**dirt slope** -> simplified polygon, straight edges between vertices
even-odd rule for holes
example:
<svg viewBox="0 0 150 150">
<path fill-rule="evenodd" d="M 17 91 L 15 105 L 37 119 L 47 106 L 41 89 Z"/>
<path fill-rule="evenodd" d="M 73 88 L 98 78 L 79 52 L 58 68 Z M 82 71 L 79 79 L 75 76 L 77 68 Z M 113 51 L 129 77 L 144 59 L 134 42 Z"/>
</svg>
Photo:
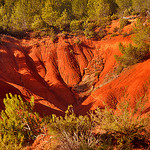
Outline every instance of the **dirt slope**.
<svg viewBox="0 0 150 150">
<path fill-rule="evenodd" d="M 21 94 L 24 99 L 29 100 L 31 95 L 34 96 L 36 105 L 35 109 L 41 114 L 50 114 L 54 113 L 62 116 L 68 105 L 72 104 L 74 107 L 76 112 L 82 114 L 86 113 L 90 109 L 95 109 L 97 106 L 104 108 L 104 101 L 112 107 L 116 107 L 114 106 L 123 99 L 125 92 L 131 100 L 132 107 L 136 101 L 135 97 L 141 97 L 144 93 L 148 93 L 149 84 L 145 85 L 148 81 L 150 76 L 150 60 L 135 65 L 127 69 L 118 75 L 113 71 L 117 65 L 113 55 L 121 55 L 118 46 L 119 42 L 126 44 L 131 43 L 131 36 L 124 37 L 120 35 L 113 37 L 109 34 L 100 41 L 89 40 L 84 37 L 71 37 L 65 38 L 59 35 L 57 43 L 53 43 L 49 37 L 47 37 L 40 39 L 28 39 L 18 40 L 9 36 L 3 36 L 2 42 L 0 46 L 0 109 L 4 108 L 2 101 L 6 93 L 10 92 L 14 94 Z M 119 20 L 112 22 L 110 28 L 106 29 L 109 33 L 113 33 L 114 28 L 119 26 Z M 129 33 L 135 22 L 125 27 L 122 31 Z M 148 100 L 146 108 L 149 110 L 149 102 Z"/>
</svg>

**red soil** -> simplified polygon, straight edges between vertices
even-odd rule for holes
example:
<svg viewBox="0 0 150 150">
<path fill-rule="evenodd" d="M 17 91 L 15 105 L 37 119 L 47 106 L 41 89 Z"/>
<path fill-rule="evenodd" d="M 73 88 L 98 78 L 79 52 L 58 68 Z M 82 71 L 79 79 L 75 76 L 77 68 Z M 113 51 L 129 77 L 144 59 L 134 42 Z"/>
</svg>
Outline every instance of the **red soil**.
<svg viewBox="0 0 150 150">
<path fill-rule="evenodd" d="M 14 94 L 21 94 L 23 98 L 29 100 L 31 95 L 33 95 L 35 99 L 35 110 L 41 114 L 50 114 L 54 113 L 62 116 L 68 105 L 72 104 L 75 108 L 75 112 L 83 114 L 87 112 L 90 109 L 94 109 L 97 107 L 104 107 L 104 101 L 112 107 L 116 107 L 114 106 L 123 99 L 125 92 L 131 100 L 131 105 L 134 106 L 136 99 L 149 92 L 148 88 L 150 84 L 144 85 L 148 82 L 150 75 L 150 60 L 140 63 L 129 68 L 122 72 L 119 76 L 114 73 L 114 70 L 117 65 L 113 55 L 121 55 L 118 46 L 119 43 L 127 44 L 132 42 L 131 40 L 131 36 L 123 37 L 121 34 L 112 38 L 109 34 L 101 40 L 97 41 L 89 40 L 84 37 L 78 37 L 80 38 L 72 37 L 64 38 L 60 36 L 58 38 L 58 42 L 53 43 L 49 37 L 46 37 L 42 39 L 38 39 L 18 40 L 9 36 L 4 36 L 2 42 L 0 45 L 0 57 L 1 55 L 0 64 L 0 109 L 4 108 L 2 101 L 6 93 L 10 92 Z M 117 20 L 112 22 L 109 29 L 106 30 L 112 33 L 115 27 L 119 27 L 119 20 Z M 124 28 L 122 32 L 129 32 L 134 24 L 134 22 Z M 146 106 L 147 110 L 145 111 L 149 111 L 149 93 L 148 96 L 148 101 Z M 83 92 L 78 91 L 82 87 Z M 87 87 L 89 91 L 84 91 Z M 95 76 L 98 71 L 99 75 Z M 89 87 L 86 85 L 89 84 Z"/>
</svg>

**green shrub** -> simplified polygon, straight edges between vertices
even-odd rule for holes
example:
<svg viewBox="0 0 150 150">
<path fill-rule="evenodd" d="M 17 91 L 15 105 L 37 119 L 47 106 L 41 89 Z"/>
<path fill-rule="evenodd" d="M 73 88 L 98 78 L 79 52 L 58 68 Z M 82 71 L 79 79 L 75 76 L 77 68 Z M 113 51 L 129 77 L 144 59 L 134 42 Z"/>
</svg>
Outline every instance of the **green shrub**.
<svg viewBox="0 0 150 150">
<path fill-rule="evenodd" d="M 81 21 L 77 20 L 72 20 L 70 24 L 70 30 L 73 32 L 77 32 L 81 30 L 82 28 L 82 26 Z"/>
<path fill-rule="evenodd" d="M 128 46 L 123 46 L 120 42 L 119 46 L 120 52 L 124 55 L 120 56 L 115 55 L 115 58 L 116 60 L 122 68 L 129 67 L 127 66 L 133 65 L 137 63 L 141 62 L 147 59 L 149 55 L 150 51 L 150 45 L 148 41 L 149 41 L 150 35 L 149 36 L 150 31 L 150 27 L 147 25 L 148 26 L 144 26 L 142 22 L 138 22 L 134 30 L 135 35 L 133 36 L 133 40 L 136 45 L 129 44 Z"/>
<path fill-rule="evenodd" d="M 50 129 L 57 132 L 58 139 L 60 142 L 58 148 L 59 149 L 63 149 L 68 150 L 73 149 L 71 150 L 76 150 L 83 149 L 81 150 L 88 149 L 96 149 L 96 145 L 97 145 L 99 141 L 97 137 L 95 136 L 94 135 L 92 131 L 93 127 L 93 123 L 88 116 L 81 116 L 83 115 L 76 116 L 74 112 L 73 111 L 73 107 L 71 106 L 69 106 L 67 111 L 65 113 L 65 117 L 59 117 L 53 116 L 52 119 L 54 121 L 50 122 L 49 127 L 53 129 Z"/>
<path fill-rule="evenodd" d="M 126 9 L 123 14 L 123 16 L 127 16 L 131 15 L 129 10 L 127 9 Z"/>
<path fill-rule="evenodd" d="M 89 30 L 91 29 L 87 28 L 84 30 L 84 34 L 88 39 L 93 38 L 97 37 L 96 36 L 96 32 L 95 34 L 94 30 Z"/>
<path fill-rule="evenodd" d="M 31 28 L 34 30 L 39 30 L 43 28 L 44 28 L 45 24 L 41 17 L 39 15 L 35 15 L 33 20 L 34 20 L 31 25 Z"/>
<path fill-rule="evenodd" d="M 116 27 L 113 29 L 113 32 L 117 32 L 119 29 L 120 28 Z"/>
<path fill-rule="evenodd" d="M 96 39 L 100 39 L 104 38 L 107 34 L 105 30 L 103 29 L 105 28 L 100 28 L 98 32 L 95 32 L 95 37 Z"/>
<path fill-rule="evenodd" d="M 114 37 L 119 35 L 115 33 L 113 35 L 112 33 L 110 37 Z"/>
<path fill-rule="evenodd" d="M 117 14 L 113 14 L 111 17 L 111 20 L 117 20 L 118 19 L 118 15 Z"/>
<path fill-rule="evenodd" d="M 131 44 L 130 43 L 127 47 L 123 46 L 120 42 L 119 48 L 123 55 L 121 56 L 119 56 L 115 55 L 115 58 L 118 63 L 125 68 L 129 66 L 133 65 L 139 62 L 144 59 L 144 56 L 145 58 L 147 52 L 143 50 L 140 48 L 136 47 Z"/>
<path fill-rule="evenodd" d="M 108 137 L 108 136 L 111 137 L 112 141 L 112 144 L 118 149 L 133 149 L 137 142 L 141 146 L 145 144 L 145 146 L 148 146 L 148 140 L 149 136 L 148 129 L 150 119 L 148 113 L 146 117 L 143 117 L 142 115 L 142 111 L 143 113 L 145 103 L 141 100 L 139 100 L 136 104 L 134 108 L 132 109 L 128 101 L 125 101 L 119 104 L 116 109 L 117 112 L 114 111 L 116 110 L 107 107 L 103 110 L 98 109 L 94 112 L 93 117 L 93 121 L 98 128 L 99 126 L 99 130 L 103 136 Z"/>
<path fill-rule="evenodd" d="M 120 29 L 122 29 L 127 25 L 131 23 L 126 19 L 121 18 L 120 21 Z"/>
<path fill-rule="evenodd" d="M 4 100 L 5 110 L 2 110 L 1 114 L 0 127 L 0 147 L 3 149 L 14 149 L 18 149 L 22 147 L 23 145 L 28 144 L 34 140 L 42 131 L 40 130 L 42 129 L 41 126 L 42 120 L 39 119 L 39 115 L 37 113 L 33 112 L 34 103 L 34 99 L 32 97 L 30 102 L 23 102 L 23 101 L 20 96 L 9 94 L 10 95 L 6 95 L 6 97 Z"/>
<path fill-rule="evenodd" d="M 108 17 L 98 18 L 97 23 L 97 25 L 104 28 L 105 26 L 106 28 L 106 26 L 111 24 L 111 17 L 110 16 L 106 16 Z"/>
<path fill-rule="evenodd" d="M 70 24 L 70 20 L 67 10 L 66 12 L 66 8 L 62 13 L 60 17 L 56 20 L 56 24 L 59 28 L 61 31 L 68 31 L 69 29 Z"/>
<path fill-rule="evenodd" d="M 121 35 L 124 37 L 128 36 L 128 35 L 126 32 Z"/>
</svg>

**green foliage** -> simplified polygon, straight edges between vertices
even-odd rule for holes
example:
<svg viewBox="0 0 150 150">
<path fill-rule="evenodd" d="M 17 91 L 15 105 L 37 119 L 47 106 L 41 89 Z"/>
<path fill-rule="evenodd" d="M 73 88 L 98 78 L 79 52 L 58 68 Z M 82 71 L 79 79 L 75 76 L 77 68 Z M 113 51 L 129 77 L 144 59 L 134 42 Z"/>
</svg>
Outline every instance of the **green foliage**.
<svg viewBox="0 0 150 150">
<path fill-rule="evenodd" d="M 108 3 L 104 0 L 89 0 L 87 5 L 88 9 L 88 15 L 89 17 L 94 19 L 99 18 L 100 18 L 108 16 L 111 12 L 109 3 Z"/>
<path fill-rule="evenodd" d="M 60 11 L 59 13 L 58 9 L 59 8 L 61 4 L 58 2 L 55 3 L 58 4 L 58 7 L 57 9 L 56 6 L 55 6 L 53 1 L 51 1 L 47 0 L 45 3 L 45 7 L 43 7 L 42 12 L 42 18 L 47 24 L 51 26 L 55 26 L 56 22 L 56 21 L 59 17 L 60 15 Z"/>
<path fill-rule="evenodd" d="M 98 144 L 98 139 L 96 138 L 92 132 L 93 123 L 91 122 L 89 117 L 80 115 L 77 117 L 73 111 L 73 107 L 71 106 L 69 106 L 67 111 L 65 113 L 65 117 L 59 117 L 53 116 L 52 118 L 53 122 L 49 124 L 49 127 L 57 131 L 58 140 L 61 142 L 58 148 L 68 150 L 73 149 L 71 150 L 86 149 L 95 149 L 97 144 Z"/>
<path fill-rule="evenodd" d="M 114 37 L 119 35 L 118 34 L 114 33 L 113 34 L 112 33 L 110 37 Z"/>
<path fill-rule="evenodd" d="M 127 47 L 123 46 L 120 42 L 119 48 L 121 52 L 121 53 L 124 55 L 120 56 L 115 55 L 115 58 L 118 63 L 125 68 L 129 66 L 133 65 L 139 62 L 144 59 L 144 58 L 146 54 L 146 52 L 145 52 L 140 48 L 136 47 L 131 44 L 130 43 Z"/>
<path fill-rule="evenodd" d="M 105 30 L 104 30 L 102 27 L 100 31 L 96 33 L 96 37 L 101 39 L 105 37 L 107 35 Z"/>
<path fill-rule="evenodd" d="M 79 20 L 80 19 L 81 19 L 86 16 L 87 16 L 87 6 L 88 0 L 73 0 L 72 3 L 72 13 L 75 18 Z"/>
<path fill-rule="evenodd" d="M 140 12 L 141 14 L 145 14 L 148 8 L 150 7 L 149 0 L 145 0 L 144 2 L 140 0 L 0 0 L 0 28 L 2 28 L 3 32 L 8 33 L 15 36 L 23 37 L 27 31 L 41 31 L 45 28 L 49 28 L 53 27 L 53 28 L 57 29 L 57 33 L 60 32 L 65 31 L 79 32 L 76 34 L 82 33 L 85 29 L 85 35 L 90 38 L 93 37 L 95 33 L 90 29 L 85 28 L 82 26 L 84 21 L 87 20 L 94 23 L 98 27 L 105 27 L 108 23 L 109 25 L 111 20 L 117 19 L 120 13 L 126 16 L 127 15 Z M 122 28 L 127 24 L 123 20 L 120 27 Z"/>
<path fill-rule="evenodd" d="M 56 25 L 58 26 L 60 30 L 64 31 L 68 31 L 69 30 L 70 20 L 68 13 L 66 10 L 64 10 L 61 15 L 56 21 Z"/>
<path fill-rule="evenodd" d="M 20 96 L 9 94 L 4 100 L 5 108 L 1 113 L 0 128 L 0 149 L 16 149 L 14 150 L 20 149 L 27 144 L 34 140 L 39 134 L 43 133 L 42 128 L 42 123 L 46 124 L 46 128 L 48 129 L 48 134 L 50 134 L 57 143 L 55 143 L 57 150 L 61 149 L 70 150 L 70 149 L 77 150 L 81 149 L 82 150 L 92 150 L 111 149 L 115 148 L 120 149 L 133 149 L 136 144 L 137 143 L 144 148 L 148 145 L 149 133 L 148 127 L 150 119 L 149 114 L 147 114 L 144 116 L 142 115 L 146 101 L 143 96 L 139 101 L 137 101 L 134 107 L 131 107 L 129 102 L 125 100 L 125 101 L 117 105 L 116 109 L 111 109 L 106 106 L 104 110 L 98 109 L 84 116 L 75 114 L 72 106 L 69 106 L 65 113 L 65 115 L 63 118 L 62 116 L 58 117 L 54 114 L 50 116 L 43 119 L 43 120 L 39 118 L 38 114 L 33 112 L 34 103 L 34 99 L 32 97 L 30 102 L 23 102 Z"/>
<path fill-rule="evenodd" d="M 131 7 L 132 5 L 132 0 L 116 0 L 116 2 L 119 7 L 121 11 L 123 11 Z"/>
<path fill-rule="evenodd" d="M 84 31 L 84 35 L 88 38 L 95 38 L 96 37 L 96 33 L 94 31 L 95 26 L 96 28 L 96 24 L 92 22 L 89 22 L 88 20 L 84 22 L 84 26 L 83 24 L 85 30 Z"/>
<path fill-rule="evenodd" d="M 73 32 L 80 32 L 78 31 L 82 30 L 82 22 L 78 20 L 72 20 L 70 24 L 70 30 Z"/>
<path fill-rule="evenodd" d="M 137 23 L 134 28 L 133 31 L 135 34 L 136 35 L 132 37 L 134 38 L 132 38 L 135 44 L 139 45 L 139 46 L 144 48 L 144 46 L 147 50 L 149 48 L 150 44 L 150 28 L 149 23 L 145 24 L 141 21 L 143 20 L 138 19 L 140 20 L 137 20 Z"/>
<path fill-rule="evenodd" d="M 117 14 L 113 14 L 111 17 L 111 20 L 117 20 L 118 19 L 118 15 Z"/>
<path fill-rule="evenodd" d="M 121 18 L 120 21 L 120 29 L 124 29 L 123 28 L 130 23 L 127 19 L 125 19 Z"/>
<path fill-rule="evenodd" d="M 39 30 L 43 29 L 43 28 L 45 25 L 44 21 L 42 19 L 39 15 L 35 15 L 33 21 L 31 25 L 31 28 L 34 30 Z"/>
<path fill-rule="evenodd" d="M 40 120 L 39 116 L 37 113 L 33 112 L 34 102 L 33 96 L 30 102 L 23 102 L 22 98 L 20 96 L 9 94 L 10 95 L 6 95 L 6 97 L 4 100 L 5 110 L 2 110 L 1 114 L 0 127 L 0 147 L 3 149 L 13 149 L 13 147 L 18 147 L 18 150 L 23 145 L 33 141 L 36 137 L 38 135 L 41 133 L 41 126 L 42 120 Z"/>
<path fill-rule="evenodd" d="M 139 100 L 136 104 L 134 108 L 131 108 L 128 101 L 121 102 L 119 105 L 117 105 L 116 111 L 112 109 L 107 107 L 103 110 L 98 109 L 94 112 L 93 117 L 93 121 L 97 127 L 99 127 L 100 132 L 106 137 L 108 137 L 108 136 L 112 138 L 112 145 L 114 142 L 115 147 L 118 149 L 133 149 L 133 148 L 136 143 L 145 144 L 146 144 L 149 136 L 148 131 L 148 126 L 150 119 L 148 114 L 147 113 L 147 117 L 145 117 L 141 115 L 144 108 L 145 103 L 141 100 Z"/>
<path fill-rule="evenodd" d="M 121 35 L 124 37 L 128 36 L 128 35 L 126 32 Z"/>
<path fill-rule="evenodd" d="M 134 29 L 135 36 L 134 34 L 133 39 L 133 40 L 136 45 L 129 44 L 129 45 L 125 47 L 120 42 L 119 48 L 121 52 L 124 55 L 120 56 L 115 55 L 115 58 L 116 60 L 122 68 L 124 68 L 137 63 L 146 60 L 149 55 L 150 46 L 150 42 L 149 41 L 150 37 L 149 32 L 150 34 L 150 29 L 149 25 L 142 25 L 144 24 L 140 21 L 138 21 Z"/>
<path fill-rule="evenodd" d="M 37 6 L 40 10 L 40 2 L 39 0 L 35 1 L 37 0 L 20 0 L 16 2 L 13 8 L 12 13 L 10 18 L 11 26 L 10 24 L 10 29 L 13 31 L 26 31 L 31 29 L 31 24 L 33 20 L 34 15 L 38 14 L 39 12 L 40 11 L 36 8 Z"/>
<path fill-rule="evenodd" d="M 145 11 L 150 8 L 150 4 L 149 0 L 143 0 L 145 1 L 141 0 L 132 0 L 132 5 L 133 9 L 137 12 L 140 12 Z"/>
</svg>

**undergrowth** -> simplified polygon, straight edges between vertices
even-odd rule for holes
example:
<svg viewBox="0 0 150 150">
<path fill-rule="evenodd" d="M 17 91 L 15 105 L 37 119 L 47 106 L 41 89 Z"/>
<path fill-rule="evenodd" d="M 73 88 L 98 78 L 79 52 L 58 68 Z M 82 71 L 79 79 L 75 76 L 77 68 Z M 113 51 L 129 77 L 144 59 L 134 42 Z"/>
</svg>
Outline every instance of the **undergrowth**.
<svg viewBox="0 0 150 150">
<path fill-rule="evenodd" d="M 140 99 L 136 104 L 134 108 L 131 108 L 130 103 L 126 100 L 117 105 L 116 109 L 111 109 L 106 106 L 105 109 L 100 109 L 98 108 L 94 111 L 89 112 L 87 115 L 77 115 L 75 114 L 72 106 L 68 106 L 64 117 L 58 117 L 54 114 L 43 119 L 44 120 L 40 119 L 37 113 L 33 112 L 34 101 L 32 97 L 31 102 L 23 102 L 20 96 L 9 94 L 4 100 L 5 108 L 1 113 L 0 128 L 0 149 L 13 149 L 11 150 L 23 149 L 23 147 L 30 144 L 35 140 L 37 136 L 44 132 L 42 130 L 42 125 L 45 125 L 48 131 L 45 135 L 47 134 L 52 135 L 55 145 L 53 149 L 62 150 L 111 150 L 115 149 L 122 150 L 131 150 L 135 148 L 142 148 L 146 149 L 148 147 L 150 134 L 149 129 L 149 124 L 150 120 L 149 113 L 145 115 L 142 114 L 144 109 L 145 103 L 143 99 Z M 53 143 L 49 143 L 50 145 Z"/>
</svg>

